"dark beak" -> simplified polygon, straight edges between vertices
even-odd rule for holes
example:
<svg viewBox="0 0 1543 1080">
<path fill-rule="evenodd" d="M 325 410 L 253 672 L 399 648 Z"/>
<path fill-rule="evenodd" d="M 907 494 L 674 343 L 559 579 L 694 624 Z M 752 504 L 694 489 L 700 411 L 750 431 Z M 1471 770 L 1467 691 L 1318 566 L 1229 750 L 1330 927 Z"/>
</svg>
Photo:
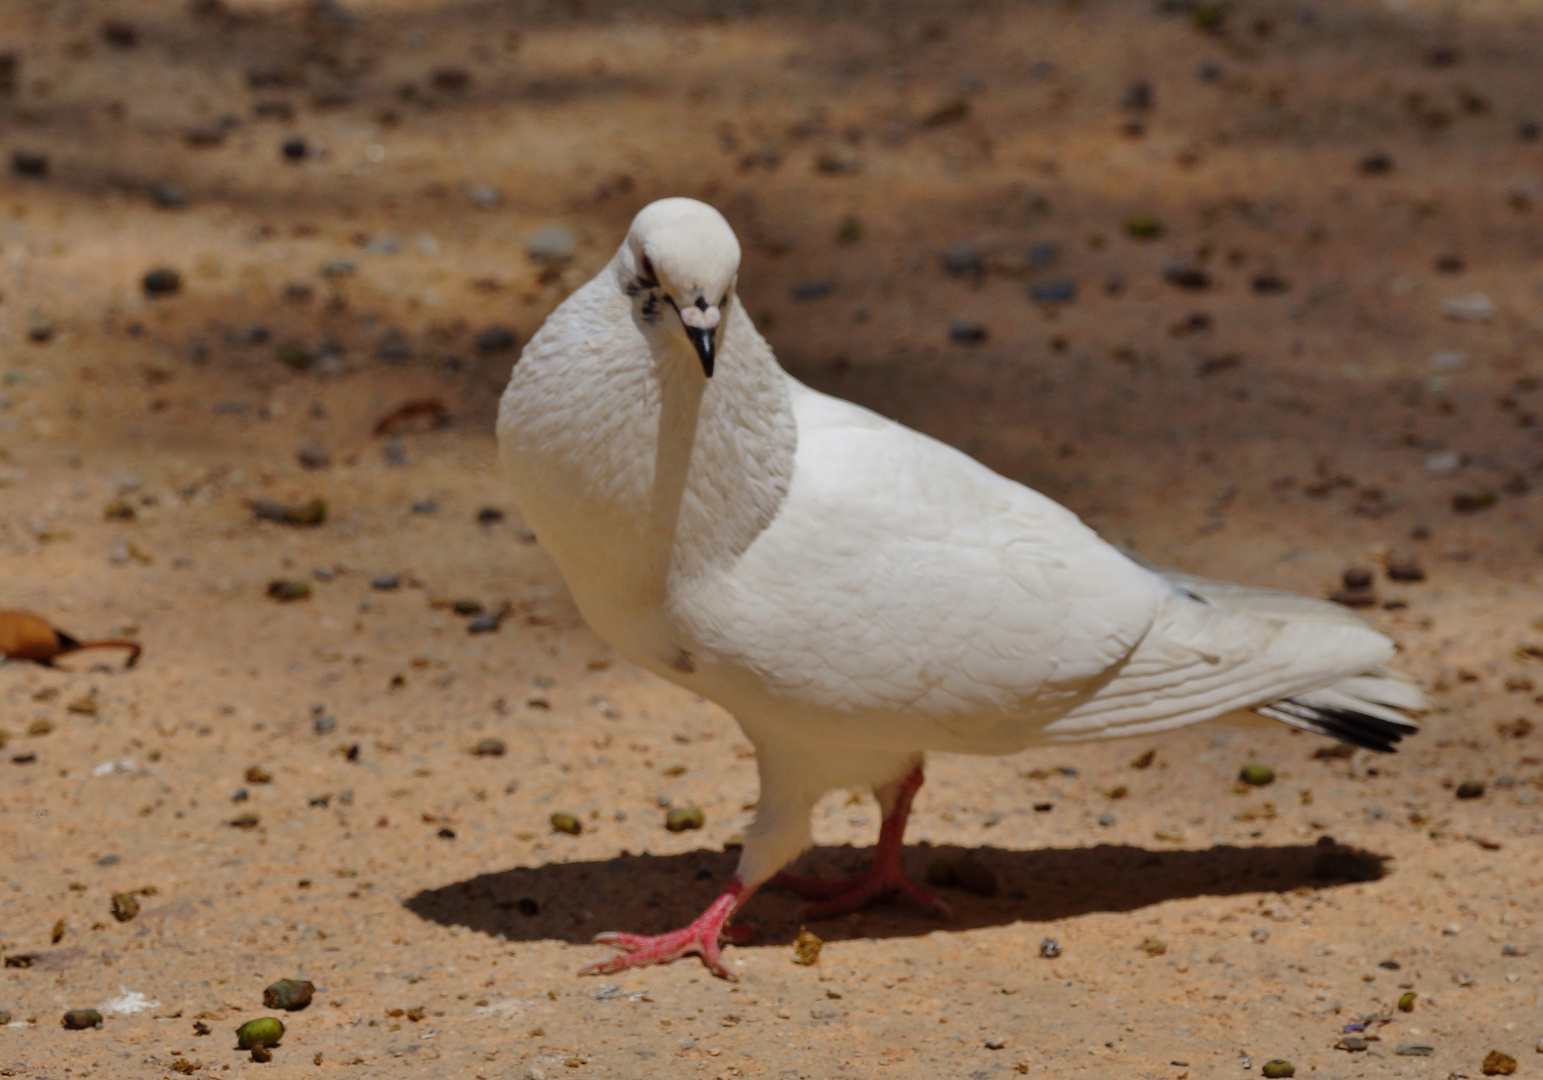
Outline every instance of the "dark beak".
<svg viewBox="0 0 1543 1080">
<path fill-rule="evenodd" d="M 711 379 L 714 369 L 716 328 L 700 329 L 688 326 L 684 326 L 685 331 L 698 354 L 705 376 Z"/>
</svg>

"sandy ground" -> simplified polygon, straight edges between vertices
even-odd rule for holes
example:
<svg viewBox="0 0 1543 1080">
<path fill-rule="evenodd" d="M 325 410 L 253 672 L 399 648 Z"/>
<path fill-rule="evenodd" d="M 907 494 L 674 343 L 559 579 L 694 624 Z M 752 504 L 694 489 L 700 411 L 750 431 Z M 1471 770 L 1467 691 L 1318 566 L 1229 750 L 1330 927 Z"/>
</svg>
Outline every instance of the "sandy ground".
<svg viewBox="0 0 1543 1080">
<path fill-rule="evenodd" d="M 5 0 L 0 18 L 0 249 L 0 606 L 34 611 L 79 637 L 135 636 L 146 652 L 131 672 L 106 652 L 0 668 L 0 1011 L 0 1076 L 957 1077 L 1242 1077 L 1285 1057 L 1303 1078 L 1476 1076 L 1492 1049 L 1539 1071 L 1543 745 L 1537 708 L 1543 315 L 1543 114 L 1536 83 L 1543 17 L 1524 2 L 735 4 L 556 3 Z M 712 199 L 746 240 L 740 292 L 794 374 L 911 423 L 1046 491 L 1146 558 L 1197 572 L 1328 595 L 1349 565 L 1376 569 L 1374 619 L 1437 706 L 1397 758 L 1317 756 L 1325 743 L 1262 720 L 1001 759 L 934 759 L 909 833 L 912 871 L 969 856 L 995 876 L 995 896 L 944 888 L 958 915 L 940 924 L 897 904 L 812 928 L 828 943 L 814 967 L 794 964 L 795 899 L 766 890 L 747 909 L 756 937 L 729 951 L 736 984 L 688 962 L 601 979 L 575 977 L 599 929 L 662 930 L 686 921 L 723 884 L 755 796 L 754 761 L 728 715 L 621 662 L 583 626 L 548 558 L 524 533 L 493 465 L 492 408 L 520 341 L 607 257 L 638 206 L 666 193 Z M 836 793 L 816 810 L 814 871 L 859 865 L 877 830 L 873 799 Z M 262 1014 L 263 987 L 291 975 L 318 987 L 266 1065 L 235 1049 L 234 1026 Z M 254 519 L 253 500 L 328 504 L 317 528 Z M 403 403 L 431 397 L 449 413 L 377 438 L 372 425 Z M 472 635 L 454 600 L 512 607 L 498 631 Z M 528 245 L 550 225 L 571 230 L 571 260 L 533 260 Z M 667 833 L 665 805 L 700 807 L 704 829 Z M 1389 555 L 1421 563 L 1425 582 L 1388 582 Z M 1235 791 L 1240 766 L 1271 765 L 1273 785 Z M 64 1031 L 62 1011 L 103 1010 L 100 1030 Z M 308 581 L 309 600 L 270 600 L 272 580 Z M 1349 1023 L 1368 1022 L 1368 1050 L 1335 1049 Z M 137 918 L 115 920 L 110 896 L 139 889 Z M 145 273 L 177 270 L 176 291 L 147 296 Z M 554 811 L 578 816 L 581 836 L 553 832 Z"/>
</svg>

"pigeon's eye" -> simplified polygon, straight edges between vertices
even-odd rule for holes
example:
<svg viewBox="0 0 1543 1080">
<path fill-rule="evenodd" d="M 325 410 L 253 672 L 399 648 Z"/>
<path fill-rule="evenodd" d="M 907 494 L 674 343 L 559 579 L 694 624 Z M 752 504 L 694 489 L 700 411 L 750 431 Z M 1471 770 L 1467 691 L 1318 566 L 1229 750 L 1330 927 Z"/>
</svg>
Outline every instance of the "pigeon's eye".
<svg viewBox="0 0 1543 1080">
<path fill-rule="evenodd" d="M 640 274 L 642 282 L 646 285 L 652 287 L 656 287 L 659 283 L 654 267 L 647 254 L 641 256 L 640 261 Z"/>
</svg>

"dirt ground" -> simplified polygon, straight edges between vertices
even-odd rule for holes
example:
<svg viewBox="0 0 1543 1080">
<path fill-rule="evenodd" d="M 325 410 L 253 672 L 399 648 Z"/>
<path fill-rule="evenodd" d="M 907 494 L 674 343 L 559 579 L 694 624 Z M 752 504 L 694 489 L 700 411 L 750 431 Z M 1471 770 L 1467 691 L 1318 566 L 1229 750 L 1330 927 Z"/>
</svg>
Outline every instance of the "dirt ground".
<svg viewBox="0 0 1543 1080">
<path fill-rule="evenodd" d="M 1543 766 L 1540 556 L 1543 407 L 1543 11 L 1520 0 L 809 3 L 430 0 L 5 0 L 0 9 L 0 273 L 0 606 L 36 612 L 79 638 L 134 636 L 146 651 L 131 671 L 111 652 L 0 666 L 0 1011 L 0 1077 L 437 1077 L 1252 1077 L 1281 1057 L 1303 1078 L 1478 1076 L 1491 1050 L 1539 1073 Z M 1328 595 L 1352 565 L 1373 569 L 1376 621 L 1436 706 L 1397 757 L 1320 755 L 1327 743 L 1262 720 L 996 759 L 935 758 L 909 833 L 908 866 L 983 864 L 997 892 L 943 888 L 957 916 L 940 924 L 898 903 L 810 928 L 827 942 L 815 966 L 794 964 L 795 898 L 766 889 L 748 907 L 754 939 L 729 951 L 733 984 L 688 961 L 607 978 L 577 978 L 599 929 L 658 931 L 684 923 L 723 885 L 755 796 L 754 760 L 728 715 L 619 661 L 580 621 L 551 563 L 519 522 L 494 465 L 493 404 L 517 352 L 553 305 L 605 263 L 637 207 L 670 193 L 714 201 L 745 240 L 740 292 L 791 372 L 943 438 L 1053 496 L 1142 557 L 1195 572 Z M 816 810 L 813 872 L 859 865 L 878 830 L 873 798 L 835 793 Z M 281 976 L 316 983 L 267 1065 L 236 1049 L 233 1033 Z M 253 503 L 327 504 L 320 526 L 258 519 Z M 510 613 L 495 630 L 472 634 L 456 600 Z M 405 402 L 442 405 L 381 435 L 372 428 Z M 666 832 L 666 806 L 701 808 L 700 831 Z M 64 1030 L 60 1014 L 81 1007 L 106 1014 L 100 1029 Z M 1416 560 L 1424 582 L 1389 581 L 1389 561 Z M 1274 768 L 1271 786 L 1236 784 L 1250 761 Z M 270 599 L 273 581 L 306 582 L 308 599 Z M 133 892 L 140 912 L 118 922 L 111 896 Z"/>
</svg>

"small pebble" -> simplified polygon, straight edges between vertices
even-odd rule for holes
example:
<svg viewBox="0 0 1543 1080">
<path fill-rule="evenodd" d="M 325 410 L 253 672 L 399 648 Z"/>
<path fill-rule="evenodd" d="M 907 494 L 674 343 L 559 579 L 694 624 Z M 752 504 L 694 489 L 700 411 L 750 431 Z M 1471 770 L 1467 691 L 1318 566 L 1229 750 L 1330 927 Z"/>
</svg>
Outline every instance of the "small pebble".
<svg viewBox="0 0 1543 1080">
<path fill-rule="evenodd" d="M 479 353 L 490 354 L 505 352 L 512 350 L 518 342 L 515 333 L 507 327 L 495 324 L 487 327 L 478 333 L 475 340 L 476 347 Z"/>
<path fill-rule="evenodd" d="M 441 66 L 432 71 L 429 78 L 431 85 L 438 91 L 455 94 L 463 93 L 470 88 L 472 81 L 471 75 L 463 68 L 456 66 Z"/>
<path fill-rule="evenodd" d="M 1099 814 L 1098 820 L 1098 824 L 1105 827 L 1109 827 L 1115 825 L 1117 820 L 1114 814 L 1107 812 Z"/>
<path fill-rule="evenodd" d="M 49 171 L 49 158 L 41 153 L 25 150 L 15 150 L 12 154 L 11 162 L 13 170 L 17 175 L 38 178 L 46 176 Z"/>
<path fill-rule="evenodd" d="M 110 907 L 113 917 L 120 923 L 130 921 L 140 913 L 140 906 L 137 900 L 131 893 L 116 893 L 111 896 Z"/>
<path fill-rule="evenodd" d="M 1163 272 L 1164 280 L 1176 287 L 1190 291 L 1202 291 L 1209 288 L 1212 283 L 1209 274 L 1202 268 L 1190 263 L 1176 262 L 1166 266 Z"/>
<path fill-rule="evenodd" d="M 1145 939 L 1139 944 L 1138 948 L 1149 956 L 1155 957 L 1165 954 L 1168 948 L 1167 943 L 1159 939 L 1149 937 Z"/>
<path fill-rule="evenodd" d="M 1485 793 L 1485 784 L 1478 780 L 1465 780 L 1456 788 L 1456 798 L 1465 800 L 1481 798 Z"/>
<path fill-rule="evenodd" d="M 299 446 L 296 456 L 299 464 L 306 469 L 318 469 L 328 467 L 332 462 L 332 457 L 329 451 L 315 440 L 308 440 Z"/>
<path fill-rule="evenodd" d="M 987 341 L 988 331 L 983 324 L 967 321 L 954 321 L 949 324 L 949 336 L 952 341 L 959 344 L 979 344 Z"/>
<path fill-rule="evenodd" d="M 1497 312 L 1496 304 L 1484 293 L 1472 293 L 1446 299 L 1442 304 L 1442 312 L 1447 318 L 1464 322 L 1486 322 L 1493 318 Z"/>
<path fill-rule="evenodd" d="M 1060 250 L 1055 244 L 1046 242 L 1038 242 L 1030 246 L 1027 255 L 1029 267 L 1038 270 L 1046 269 L 1054 265 L 1059 260 Z"/>
<path fill-rule="evenodd" d="M 577 242 L 572 230 L 560 225 L 550 225 L 537 230 L 527 242 L 526 250 L 529 257 L 538 262 L 554 265 L 559 265 L 567 262 L 573 258 L 576 252 Z"/>
<path fill-rule="evenodd" d="M 558 812 L 551 815 L 549 821 L 554 831 L 576 836 L 582 832 L 583 826 L 579 818 L 573 814 Z"/>
<path fill-rule="evenodd" d="M 405 444 L 401 436 L 394 436 L 388 440 L 383 449 L 383 455 L 388 465 L 397 467 L 404 466 L 409 462 Z"/>
<path fill-rule="evenodd" d="M 1434 1052 L 1434 1047 L 1429 1044 L 1414 1042 L 1402 1042 L 1397 1045 L 1395 1053 L 1400 1056 L 1431 1056 Z"/>
<path fill-rule="evenodd" d="M 1501 956 L 1514 957 L 1522 955 L 1521 951 L 1513 944 L 1503 944 L 1501 950 Z"/>
<path fill-rule="evenodd" d="M 1428 363 L 1432 370 L 1445 373 L 1461 371 L 1467 368 L 1470 364 L 1470 356 L 1465 352 L 1453 350 L 1437 351 L 1429 357 Z"/>
<path fill-rule="evenodd" d="M 306 139 L 299 137 L 292 137 L 283 141 L 281 145 L 281 155 L 287 162 L 300 162 L 308 155 L 309 149 Z"/>
<path fill-rule="evenodd" d="M 1272 295 L 1289 291 L 1290 283 L 1284 278 L 1277 274 L 1265 272 L 1255 276 L 1252 281 L 1251 286 L 1254 292 L 1261 295 Z"/>
<path fill-rule="evenodd" d="M 1000 1050 L 1004 1048 L 1006 1044 L 1004 1039 L 1000 1037 L 992 1037 L 986 1039 L 984 1043 L 985 1048 L 992 1050 Z"/>
<path fill-rule="evenodd" d="M 828 280 L 818 280 L 796 284 L 791 291 L 792 298 L 797 301 L 808 301 L 828 297 L 835 289 L 835 282 Z"/>
<path fill-rule="evenodd" d="M 1453 474 L 1463 467 L 1465 463 L 1464 457 L 1461 453 L 1453 451 L 1446 451 L 1431 454 L 1427 456 L 1423 464 L 1424 471 L 1430 476 L 1441 476 Z"/>
<path fill-rule="evenodd" d="M 1388 155 L 1378 151 L 1363 157 L 1358 166 L 1361 173 L 1370 176 L 1385 175 L 1391 173 L 1394 168 L 1394 160 Z"/>
<path fill-rule="evenodd" d="M 411 504 L 411 510 L 413 513 L 425 516 L 430 516 L 438 512 L 439 505 L 437 501 L 431 500 L 419 500 Z"/>
<path fill-rule="evenodd" d="M 1295 1069 L 1292 1063 L 1283 1059 L 1273 1059 L 1264 1063 L 1261 1069 L 1262 1075 L 1270 1080 L 1277 1078 L 1289 1078 L 1295 1076 Z"/>
<path fill-rule="evenodd" d="M 495 737 L 485 737 L 477 742 L 471 750 L 472 756 L 483 757 L 501 757 L 505 755 L 507 747 L 504 741 Z"/>
<path fill-rule="evenodd" d="M 960 277 L 978 277 L 984 275 L 986 271 L 985 261 L 980 252 L 973 247 L 960 244 L 944 248 L 939 254 L 940 260 L 946 273 Z"/>
<path fill-rule="evenodd" d="M 182 189 L 174 184 L 166 182 L 159 182 L 149 185 L 148 193 L 152 201 L 162 209 L 182 209 L 188 205 L 188 197 Z"/>
<path fill-rule="evenodd" d="M 1410 555 L 1396 555 L 1390 557 L 1386 565 L 1386 573 L 1390 580 L 1402 582 L 1421 582 L 1426 579 L 1426 575 L 1420 563 Z"/>
<path fill-rule="evenodd" d="M 701 809 L 693 807 L 672 807 L 666 813 L 665 826 L 669 832 L 678 832 L 699 829 L 705 824 L 705 814 Z"/>
<path fill-rule="evenodd" d="M 1455 513 L 1471 513 L 1490 508 L 1496 504 L 1497 496 L 1492 490 L 1482 489 L 1477 491 L 1467 491 L 1454 493 L 1450 503 Z"/>
<path fill-rule="evenodd" d="M 400 575 L 395 573 L 380 573 L 371 578 L 371 587 L 378 591 L 390 591 L 398 589 L 401 583 Z"/>
<path fill-rule="evenodd" d="M 492 209 L 501 205 L 503 198 L 502 194 L 495 188 L 489 185 L 481 183 L 471 184 L 469 194 L 472 202 L 481 209 Z"/>
<path fill-rule="evenodd" d="M 1078 291 L 1077 282 L 1073 279 L 1058 279 L 1037 284 L 1031 287 L 1030 294 L 1032 301 L 1043 303 L 1061 303 L 1075 301 Z"/>
<path fill-rule="evenodd" d="M 155 297 L 172 295 L 180 291 L 182 284 L 180 273 L 174 269 L 162 267 L 153 269 L 145 274 L 142 280 L 142 287 L 147 296 Z"/>
<path fill-rule="evenodd" d="M 477 512 L 476 519 L 479 525 L 492 525 L 503 521 L 506 516 L 505 512 L 495 507 L 488 506 L 482 508 Z"/>
<path fill-rule="evenodd" d="M 294 1011 L 303 1009 L 311 1003 L 315 988 L 312 982 L 306 980 L 282 979 L 266 987 L 263 992 L 263 1007 Z"/>
<path fill-rule="evenodd" d="M 500 628 L 502 623 L 512 612 L 512 605 L 506 602 L 496 610 L 484 613 L 472 619 L 467 625 L 468 634 L 477 634 L 497 632 Z"/>
<path fill-rule="evenodd" d="M 1347 1035 L 1335 1044 L 1335 1048 L 1351 1052 L 1361 1052 L 1366 1050 L 1368 1045 L 1367 1041 L 1364 1037 L 1356 1035 Z"/>
<path fill-rule="evenodd" d="M 1275 781 L 1275 774 L 1269 767 L 1258 763 L 1251 763 L 1240 769 L 1239 780 L 1243 783 L 1250 786 L 1265 786 Z"/>
<path fill-rule="evenodd" d="M 9 1025 L 12 1021 L 12 1017 L 10 1012 L 4 1009 L 0 1009 L 0 1027 Z"/>
<path fill-rule="evenodd" d="M 1055 939 L 1047 937 L 1042 939 L 1039 948 L 1039 955 L 1043 958 L 1052 959 L 1059 958 L 1063 952 L 1063 946 Z"/>
<path fill-rule="evenodd" d="M 335 729 L 337 722 L 335 717 L 328 715 L 324 715 L 316 718 L 313 722 L 313 727 L 314 731 L 318 736 L 327 734 Z"/>
<path fill-rule="evenodd" d="M 285 1025 L 277 1017 L 262 1017 L 243 1023 L 236 1031 L 239 1048 L 246 1050 L 277 1045 L 285 1033 Z"/>
<path fill-rule="evenodd" d="M 103 1027 L 103 1015 L 96 1009 L 75 1009 L 67 1011 L 62 1015 L 61 1024 L 66 1030 L 83 1030 Z"/>
<path fill-rule="evenodd" d="M 1370 569 L 1363 567 L 1350 567 L 1343 572 L 1342 578 L 1344 586 L 1348 589 L 1362 589 L 1370 587 L 1373 582 L 1373 574 Z"/>
</svg>

